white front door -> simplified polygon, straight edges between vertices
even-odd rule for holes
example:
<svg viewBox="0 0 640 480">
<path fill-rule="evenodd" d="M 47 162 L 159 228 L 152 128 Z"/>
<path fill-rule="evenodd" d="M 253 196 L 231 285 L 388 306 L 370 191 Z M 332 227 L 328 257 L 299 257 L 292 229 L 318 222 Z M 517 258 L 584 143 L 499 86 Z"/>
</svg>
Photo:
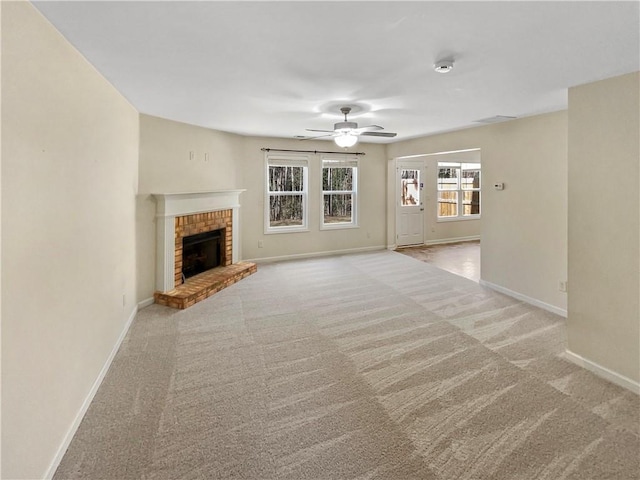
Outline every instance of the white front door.
<svg viewBox="0 0 640 480">
<path fill-rule="evenodd" d="M 424 212 L 423 197 L 424 175 L 424 165 L 422 161 L 414 160 L 397 160 L 396 195 L 396 246 L 416 245 L 424 243 Z"/>
</svg>

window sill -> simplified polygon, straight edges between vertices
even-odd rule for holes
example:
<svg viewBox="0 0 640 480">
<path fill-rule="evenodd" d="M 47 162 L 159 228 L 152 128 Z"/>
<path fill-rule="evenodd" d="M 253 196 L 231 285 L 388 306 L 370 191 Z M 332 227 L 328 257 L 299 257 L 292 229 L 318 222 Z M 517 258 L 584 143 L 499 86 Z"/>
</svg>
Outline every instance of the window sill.
<svg viewBox="0 0 640 480">
<path fill-rule="evenodd" d="M 437 219 L 437 223 L 457 222 L 460 221 L 480 220 L 482 216 L 479 215 L 475 216 L 468 216 L 444 218 L 439 218 Z"/>
<path fill-rule="evenodd" d="M 352 229 L 359 228 L 359 225 L 351 223 L 346 224 L 348 223 L 341 224 L 337 223 L 339 224 L 325 224 L 327 225 L 321 224 L 320 226 L 320 230 L 333 230 Z"/>
<path fill-rule="evenodd" d="M 264 232 L 265 235 L 276 234 L 299 233 L 310 232 L 309 228 L 305 226 L 306 227 L 295 227 L 297 228 L 286 227 L 267 229 Z"/>
</svg>

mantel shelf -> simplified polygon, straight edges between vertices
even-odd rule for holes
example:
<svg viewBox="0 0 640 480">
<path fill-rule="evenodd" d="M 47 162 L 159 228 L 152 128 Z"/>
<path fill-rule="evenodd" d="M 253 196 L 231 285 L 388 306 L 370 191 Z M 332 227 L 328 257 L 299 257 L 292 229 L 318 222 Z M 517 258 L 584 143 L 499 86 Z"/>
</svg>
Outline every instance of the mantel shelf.
<svg viewBox="0 0 640 480">
<path fill-rule="evenodd" d="M 239 198 L 240 194 L 247 190 L 241 189 L 227 190 L 175 193 L 152 193 L 157 205 L 156 212 L 156 216 L 179 216 L 215 210 L 231 208 L 236 208 L 240 206 Z"/>
</svg>

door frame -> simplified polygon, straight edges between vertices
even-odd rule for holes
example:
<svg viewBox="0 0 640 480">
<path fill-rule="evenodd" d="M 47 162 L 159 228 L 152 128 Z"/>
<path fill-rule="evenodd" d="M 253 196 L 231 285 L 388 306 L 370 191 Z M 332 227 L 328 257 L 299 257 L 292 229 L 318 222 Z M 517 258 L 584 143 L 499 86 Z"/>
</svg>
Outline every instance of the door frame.
<svg viewBox="0 0 640 480">
<path fill-rule="evenodd" d="M 426 166 L 422 155 L 409 157 L 398 157 L 394 159 L 393 166 L 394 173 L 393 180 L 394 184 L 393 209 L 395 218 L 394 227 L 394 248 L 399 247 L 398 243 L 399 237 L 401 216 L 398 214 L 400 206 L 399 180 L 401 164 L 410 168 L 414 167 L 420 171 L 420 199 L 419 206 L 422 213 L 422 239 L 421 243 L 409 244 L 407 245 L 417 245 L 424 244 L 425 238 L 425 208 L 424 185 Z"/>
</svg>

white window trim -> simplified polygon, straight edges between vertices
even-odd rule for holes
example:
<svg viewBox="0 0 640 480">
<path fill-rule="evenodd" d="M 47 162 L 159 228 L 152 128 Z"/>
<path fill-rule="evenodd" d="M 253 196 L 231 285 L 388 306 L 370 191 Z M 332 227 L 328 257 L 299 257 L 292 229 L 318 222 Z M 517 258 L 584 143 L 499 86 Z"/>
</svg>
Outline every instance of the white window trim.
<svg viewBox="0 0 640 480">
<path fill-rule="evenodd" d="M 438 223 L 454 222 L 463 221 L 478 220 L 481 218 L 481 214 L 477 214 L 479 215 L 472 215 L 456 217 L 438 217 L 437 222 Z"/>
<path fill-rule="evenodd" d="M 264 235 L 275 234 L 305 232 L 309 232 L 308 221 L 308 188 L 309 166 L 309 155 L 293 155 L 265 153 L 264 188 Z M 304 167 L 303 178 L 303 191 L 301 192 L 278 194 L 281 195 L 302 195 L 303 223 L 298 226 L 286 226 L 270 227 L 270 199 L 271 195 L 269 191 L 269 166 L 295 166 Z"/>
<path fill-rule="evenodd" d="M 320 184 L 320 230 L 335 230 L 359 228 L 358 218 L 359 206 L 358 200 L 359 180 L 359 156 L 355 155 L 351 156 L 343 155 L 336 157 L 329 155 L 321 155 L 321 170 L 319 182 Z M 352 205 L 352 221 L 348 223 L 340 223 L 324 224 L 324 198 L 325 192 L 322 185 L 323 173 L 325 166 L 325 161 L 331 161 L 336 162 L 337 166 L 341 163 L 345 166 L 355 167 L 353 182 L 354 187 L 352 191 L 331 191 L 330 194 L 353 194 Z"/>
<path fill-rule="evenodd" d="M 480 192 L 480 211 L 482 211 L 482 168 L 480 162 L 438 162 L 437 166 L 436 181 L 436 223 L 457 222 L 461 221 L 480 220 L 482 214 L 466 215 L 462 215 L 461 211 L 463 207 L 462 193 L 466 191 L 476 191 Z M 458 215 L 450 217 L 440 217 L 438 214 L 439 209 L 438 194 L 441 190 L 438 189 L 439 168 L 455 167 L 460 168 L 460 177 L 459 182 L 462 177 L 462 165 L 466 163 L 477 163 L 480 165 L 481 185 L 479 189 L 469 190 L 463 190 L 461 187 L 456 190 L 458 193 Z"/>
</svg>

